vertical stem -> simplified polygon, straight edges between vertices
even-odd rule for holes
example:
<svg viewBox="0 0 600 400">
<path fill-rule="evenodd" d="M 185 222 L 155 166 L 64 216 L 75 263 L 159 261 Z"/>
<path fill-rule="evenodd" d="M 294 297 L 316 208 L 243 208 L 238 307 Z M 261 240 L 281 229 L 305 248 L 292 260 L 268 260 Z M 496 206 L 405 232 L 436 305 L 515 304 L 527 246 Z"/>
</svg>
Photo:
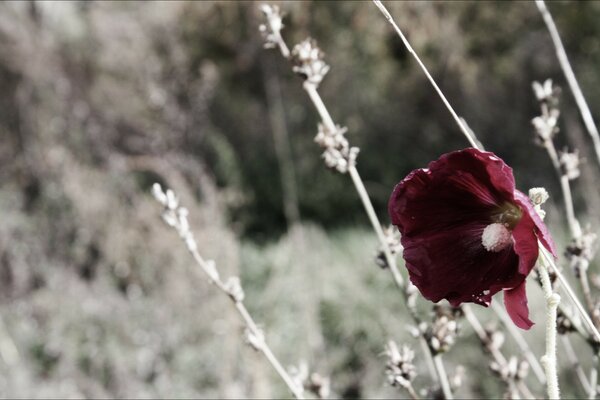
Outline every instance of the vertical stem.
<svg viewBox="0 0 600 400">
<path fill-rule="evenodd" d="M 546 262 L 542 262 L 538 269 L 541 278 L 543 291 L 545 296 L 547 309 L 546 322 L 546 352 L 542 359 L 542 363 L 545 367 L 548 395 L 549 399 L 560 399 L 558 382 L 558 378 L 556 354 L 556 338 L 557 334 L 556 327 L 557 310 L 560 300 L 560 296 L 552 291 L 552 286 L 549 275 Z"/>
<path fill-rule="evenodd" d="M 446 377 L 447 375 L 440 354 L 436 354 L 433 358 L 435 368 L 438 372 L 438 376 L 442 376 Z M 453 397 L 449 383 L 447 379 L 442 379 L 440 383 L 445 399 L 449 400 L 453 400 Z"/>
<path fill-rule="evenodd" d="M 594 149 L 599 163 L 600 161 L 600 137 L 592 116 L 591 112 L 579 85 L 569 61 L 558 31 L 553 19 L 543 0 L 536 0 L 537 7 L 541 14 L 550 34 L 561 67 L 576 101 L 578 107 L 587 130 L 592 140 Z"/>
</svg>

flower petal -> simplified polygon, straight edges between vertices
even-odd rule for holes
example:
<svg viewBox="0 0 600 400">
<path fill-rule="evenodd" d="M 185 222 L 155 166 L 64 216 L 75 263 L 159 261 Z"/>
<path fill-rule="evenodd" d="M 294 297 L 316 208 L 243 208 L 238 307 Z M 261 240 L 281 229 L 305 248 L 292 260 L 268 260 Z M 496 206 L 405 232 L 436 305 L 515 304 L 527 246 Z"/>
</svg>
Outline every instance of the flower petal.
<svg viewBox="0 0 600 400">
<path fill-rule="evenodd" d="M 527 302 L 528 304 L 526 293 L 526 284 L 524 279 L 522 283 L 513 289 L 504 291 L 504 303 L 507 311 L 513 322 L 520 328 L 528 331 L 534 324 L 533 322 L 529 320 L 529 312 Z"/>
<path fill-rule="evenodd" d="M 515 253 L 519 256 L 518 272 L 524 277 L 526 277 L 534 267 L 537 260 L 539 251 L 537 238 L 535 228 L 537 227 L 528 212 L 524 212 L 519 222 L 514 228 L 512 233 L 514 241 L 513 245 Z"/>
<path fill-rule="evenodd" d="M 493 154 L 473 149 L 467 149 L 443 155 L 440 159 L 429 164 L 429 169 L 415 170 L 396 186 L 389 202 L 389 211 L 392 221 L 400 229 L 406 264 L 412 281 L 426 298 L 435 302 L 445 298 L 455 305 L 465 302 L 474 302 L 488 306 L 493 295 L 500 290 L 517 286 L 525 277 L 518 274 L 519 259 L 512 246 L 498 252 L 486 251 L 481 242 L 483 230 L 492 222 L 492 216 L 500 203 L 513 202 L 514 182 L 511 169 Z"/>
<path fill-rule="evenodd" d="M 517 190 L 515 190 L 514 197 L 515 201 L 521 208 L 531 219 L 535 225 L 535 230 L 537 237 L 547 250 L 556 258 L 557 256 L 557 252 L 555 244 L 546 226 L 535 210 L 528 196 Z"/>
</svg>

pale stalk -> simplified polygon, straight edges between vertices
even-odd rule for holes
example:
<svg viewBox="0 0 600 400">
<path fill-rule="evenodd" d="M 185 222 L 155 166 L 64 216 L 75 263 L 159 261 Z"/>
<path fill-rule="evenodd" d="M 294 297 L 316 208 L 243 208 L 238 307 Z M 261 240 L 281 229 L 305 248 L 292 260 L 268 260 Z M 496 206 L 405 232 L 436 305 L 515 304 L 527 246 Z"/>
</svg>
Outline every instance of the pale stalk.
<svg viewBox="0 0 600 400">
<path fill-rule="evenodd" d="M 517 345 L 529 363 L 535 375 L 542 384 L 546 384 L 546 379 L 544 370 L 525 339 L 520 332 L 512 322 L 504 309 L 496 303 L 492 301 L 492 307 L 502 322 L 514 339 Z"/>
<path fill-rule="evenodd" d="M 433 357 L 434 365 L 436 369 L 438 376 L 447 376 L 442 359 L 440 354 L 438 354 Z M 449 400 L 453 400 L 453 396 L 451 390 L 448 380 L 442 380 L 440 383 L 445 399 Z"/>
<path fill-rule="evenodd" d="M 471 310 L 469 305 L 465 304 L 461 306 L 465 317 L 482 343 L 492 356 L 492 357 L 497 364 L 503 367 L 507 365 L 508 363 L 507 359 L 499 349 L 495 347 L 487 345 L 489 338 L 487 333 L 475 315 Z M 519 390 L 524 397 L 529 398 L 536 398 L 531 393 L 525 382 L 521 381 L 517 384 L 509 380 L 508 384 L 512 387 L 514 387 Z"/>
<path fill-rule="evenodd" d="M 562 287 L 582 318 L 588 331 L 592 335 L 595 340 L 600 342 L 600 333 L 594 324 L 587 312 L 571 288 L 565 277 L 557 267 L 548 251 L 539 242 L 540 252 L 544 261 L 550 266 L 556 275 Z"/>
<path fill-rule="evenodd" d="M 592 140 L 593 146 L 599 163 L 600 161 L 600 136 L 593 119 L 592 114 L 579 85 L 569 61 L 557 28 L 552 17 L 543 0 L 536 0 L 537 7 L 541 14 L 550 34 L 560 65 L 566 78 L 575 99 L 588 133 Z"/>
<path fill-rule="evenodd" d="M 378 219 L 363 182 L 355 166 L 349 164 L 348 171 L 374 230 L 382 247 L 387 264 L 396 285 L 401 291 L 406 301 L 406 289 L 403 278 L 397 267 L 396 260 L 392 254 L 386 239 L 381 225 Z M 335 123 L 317 90 L 317 86 L 313 83 L 305 81 L 303 87 L 317 110 L 325 127 L 332 132 L 336 131 Z M 433 376 L 437 378 L 447 399 L 452 399 L 448 378 L 443 367 L 440 368 L 434 365 L 435 374 Z M 276 38 L 277 45 L 283 57 L 288 59 L 290 55 L 289 49 L 278 31 Z M 428 345 L 424 347 L 428 358 L 434 358 Z M 416 324 L 420 322 L 415 313 L 409 310 Z M 437 362 L 441 364 L 441 355 Z"/>
<path fill-rule="evenodd" d="M 464 135 L 471 145 L 473 147 L 481 150 L 482 146 L 479 145 L 474 133 L 467 125 L 462 118 L 460 118 L 452 107 L 439 87 L 420 58 L 414 50 L 399 27 L 396 23 L 391 15 L 384 5 L 378 0 L 373 0 L 373 2 L 379 9 L 392 26 L 401 39 L 404 45 L 414 58 L 441 99 L 456 122 Z M 521 341 L 515 337 L 516 342 Z M 512 335 L 514 331 L 509 330 Z"/>
<path fill-rule="evenodd" d="M 300 399 L 304 399 L 301 389 L 300 390 L 276 357 L 264 339 L 264 335 L 255 322 L 251 315 L 250 315 L 242 301 L 237 300 L 230 295 L 224 283 L 213 275 L 206 261 L 202 258 L 197 249 L 189 249 L 194 259 L 208 277 L 210 282 L 212 283 L 231 299 L 236 309 L 241 317 L 247 328 L 259 341 L 256 348 L 264 354 L 268 361 L 291 391 L 295 398 Z"/>
<path fill-rule="evenodd" d="M 462 132 L 472 146 L 472 147 L 480 149 L 476 141 L 470 133 L 468 128 L 462 123 L 461 119 L 454 110 L 424 64 L 414 50 L 384 5 L 378 0 L 373 0 L 373 2 L 379 9 L 388 21 L 393 27 L 403 42 L 403 43 L 407 49 L 415 59 L 425 75 L 445 105 L 460 128 Z"/>
<path fill-rule="evenodd" d="M 560 301 L 560 296 L 553 291 L 548 271 L 548 264 L 542 261 L 542 265 L 538 266 L 538 270 L 541 280 L 546 302 L 547 309 L 546 322 L 546 350 L 545 354 L 542 358 L 542 363 L 545 369 L 547 382 L 547 390 L 549 399 L 559 399 L 560 397 L 558 382 L 558 378 L 556 354 L 556 335 L 557 337 L 556 322 L 558 305 Z"/>
</svg>

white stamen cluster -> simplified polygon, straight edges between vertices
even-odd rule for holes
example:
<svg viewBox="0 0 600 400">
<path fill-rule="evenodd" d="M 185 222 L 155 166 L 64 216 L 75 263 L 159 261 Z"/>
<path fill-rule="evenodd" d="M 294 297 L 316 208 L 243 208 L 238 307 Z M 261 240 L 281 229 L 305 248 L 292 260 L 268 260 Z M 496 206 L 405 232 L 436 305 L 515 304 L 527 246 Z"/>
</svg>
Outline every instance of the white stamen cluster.
<svg viewBox="0 0 600 400">
<path fill-rule="evenodd" d="M 512 236 L 510 232 L 506 226 L 500 223 L 494 223 L 487 226 L 484 230 L 482 236 L 482 244 L 487 251 L 494 252 L 499 252 L 509 246 L 512 242 Z"/>
</svg>

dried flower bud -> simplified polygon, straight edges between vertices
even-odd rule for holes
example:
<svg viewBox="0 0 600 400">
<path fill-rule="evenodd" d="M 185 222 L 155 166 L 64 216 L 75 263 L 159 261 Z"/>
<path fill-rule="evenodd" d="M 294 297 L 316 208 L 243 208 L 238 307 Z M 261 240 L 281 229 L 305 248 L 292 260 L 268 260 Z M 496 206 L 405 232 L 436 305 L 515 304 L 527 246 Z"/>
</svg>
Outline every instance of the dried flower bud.
<svg viewBox="0 0 600 400">
<path fill-rule="evenodd" d="M 291 54 L 293 63 L 294 63 L 293 71 L 303 77 L 306 81 L 318 86 L 324 78 L 330 68 L 323 60 L 324 54 L 318 46 L 314 39 L 309 38 L 294 46 Z"/>
<path fill-rule="evenodd" d="M 244 293 L 239 277 L 235 276 L 229 278 L 224 285 L 225 289 L 231 298 L 236 302 L 242 302 L 244 298 Z"/>
<path fill-rule="evenodd" d="M 561 168 L 562 173 L 567 176 L 568 180 L 574 180 L 580 176 L 580 172 L 579 168 L 580 162 L 579 154 L 578 150 L 573 151 L 575 152 L 570 153 L 566 151 L 560 153 L 559 160 Z"/>
<path fill-rule="evenodd" d="M 557 125 L 558 119 L 560 113 L 558 109 L 553 109 L 546 115 L 539 116 L 532 119 L 532 123 L 535 129 L 537 136 L 538 141 L 542 144 L 551 139 L 558 133 L 559 129 Z"/>
<path fill-rule="evenodd" d="M 165 193 L 164 193 L 160 184 L 158 183 L 154 183 L 152 187 L 152 193 L 155 198 L 158 202 L 164 206 L 166 206 L 167 202 L 167 198 Z"/>
<path fill-rule="evenodd" d="M 587 271 L 590 262 L 593 258 L 597 250 L 596 241 L 597 243 L 597 234 L 591 231 L 588 227 L 585 231 L 577 237 L 573 239 L 567 247 L 565 254 L 577 276 L 582 272 Z"/>
<path fill-rule="evenodd" d="M 416 374 L 415 366 L 412 362 L 414 358 L 414 352 L 407 346 L 398 347 L 394 341 L 389 341 L 385 349 L 385 354 L 388 359 L 386 365 L 386 373 L 389 383 L 393 386 L 397 386 L 405 388 L 409 387 Z"/>
<path fill-rule="evenodd" d="M 267 19 L 267 23 L 259 25 L 259 30 L 265 42 L 264 47 L 267 48 L 275 48 L 281 40 L 281 31 L 284 26 L 282 21 L 283 15 L 278 5 L 261 4 L 260 9 Z"/>
<path fill-rule="evenodd" d="M 425 336 L 428 340 L 430 347 L 435 354 L 447 352 L 455 342 L 458 331 L 458 325 L 453 310 L 439 306 L 434 307 L 435 314 L 434 319 L 432 324 L 425 333 Z"/>
<path fill-rule="evenodd" d="M 547 201 L 549 197 L 549 195 L 545 188 L 541 187 L 537 187 L 535 188 L 531 188 L 529 191 L 529 196 L 533 204 L 537 206 L 541 205 Z"/>
<path fill-rule="evenodd" d="M 548 79 L 542 84 L 536 81 L 532 82 L 532 87 L 534 91 L 536 97 L 539 102 L 553 103 L 558 101 L 558 96 L 560 93 L 560 89 L 558 86 L 554 86 L 551 79 Z"/>
</svg>

